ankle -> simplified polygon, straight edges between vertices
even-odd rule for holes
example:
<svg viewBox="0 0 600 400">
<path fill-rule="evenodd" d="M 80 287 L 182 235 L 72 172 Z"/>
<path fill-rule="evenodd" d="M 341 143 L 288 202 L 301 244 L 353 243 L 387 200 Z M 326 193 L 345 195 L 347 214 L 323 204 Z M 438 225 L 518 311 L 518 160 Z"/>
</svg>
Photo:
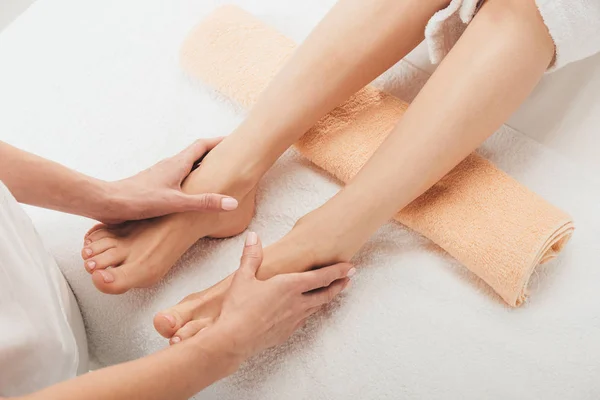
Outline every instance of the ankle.
<svg viewBox="0 0 600 400">
<path fill-rule="evenodd" d="M 263 261 L 256 276 L 262 280 L 268 279 L 278 274 L 300 272 L 347 261 L 353 256 L 338 245 L 339 241 L 336 239 L 336 235 L 328 236 L 333 231 L 325 232 L 314 219 L 307 216 L 299 220 L 291 231 L 278 241 L 265 249 Z"/>
<path fill-rule="evenodd" d="M 261 169 L 257 167 L 258 160 L 254 156 L 250 158 L 248 150 L 243 147 L 235 137 L 228 137 L 210 152 L 206 156 L 203 160 L 199 168 L 191 173 L 188 179 L 184 182 L 183 189 L 186 192 L 194 192 L 199 190 L 215 192 L 235 197 L 240 201 L 250 192 L 254 189 L 262 176 Z"/>
<path fill-rule="evenodd" d="M 258 180 L 243 170 L 234 171 L 230 166 L 225 167 L 220 165 L 215 156 L 208 155 L 199 168 L 192 172 L 182 184 L 182 190 L 186 193 L 195 194 L 213 192 L 231 196 L 240 201 L 254 188 Z"/>
<path fill-rule="evenodd" d="M 345 246 L 347 233 L 337 229 L 337 224 L 328 224 L 326 219 L 324 219 L 312 212 L 299 219 L 286 237 L 289 241 L 301 241 L 308 257 L 310 258 L 314 266 L 322 266 L 329 265 L 340 262 L 348 262 L 352 257 L 354 253 L 348 246 Z"/>
</svg>

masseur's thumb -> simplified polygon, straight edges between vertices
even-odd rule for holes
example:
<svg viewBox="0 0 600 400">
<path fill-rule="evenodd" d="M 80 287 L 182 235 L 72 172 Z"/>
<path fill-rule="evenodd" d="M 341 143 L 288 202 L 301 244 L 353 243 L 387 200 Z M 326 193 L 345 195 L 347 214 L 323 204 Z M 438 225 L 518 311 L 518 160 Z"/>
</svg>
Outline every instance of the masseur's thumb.
<svg viewBox="0 0 600 400">
<path fill-rule="evenodd" d="M 248 276 L 255 277 L 256 273 L 262 262 L 263 256 L 262 244 L 258 236 L 255 232 L 249 232 L 247 235 L 243 252 L 241 259 L 240 267 L 239 271 Z"/>
<path fill-rule="evenodd" d="M 178 193 L 179 200 L 179 212 L 192 211 L 220 212 L 225 211 L 231 211 L 237 209 L 238 205 L 238 201 L 234 198 L 220 194 L 210 193 L 197 194 L 193 195 L 180 192 Z"/>
</svg>

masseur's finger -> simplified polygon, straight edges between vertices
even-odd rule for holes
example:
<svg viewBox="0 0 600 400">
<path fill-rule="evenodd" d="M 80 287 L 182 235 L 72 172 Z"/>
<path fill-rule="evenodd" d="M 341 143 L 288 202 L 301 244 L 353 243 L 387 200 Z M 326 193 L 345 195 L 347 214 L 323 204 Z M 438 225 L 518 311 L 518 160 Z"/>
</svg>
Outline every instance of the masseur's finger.
<svg viewBox="0 0 600 400">
<path fill-rule="evenodd" d="M 329 286 L 333 282 L 337 280 L 352 276 L 356 271 L 352 264 L 346 263 L 339 263 L 334 265 L 325 267 L 319 269 L 301 273 L 293 273 L 291 278 L 298 283 L 298 287 L 304 292 L 308 292 L 314 290 Z"/>
<path fill-rule="evenodd" d="M 190 211 L 211 212 L 231 211 L 237 209 L 238 205 L 238 201 L 235 199 L 224 195 L 211 193 L 195 194 L 186 194 L 182 192 L 175 192 L 176 199 L 172 203 L 175 208 L 180 212 Z"/>
<path fill-rule="evenodd" d="M 180 191 L 176 191 L 173 205 L 179 212 L 190 211 L 201 211 L 212 212 L 231 211 L 237 209 L 238 205 L 238 201 L 232 197 L 214 193 L 192 194 L 186 194 Z M 169 161 L 181 169 L 179 178 L 182 182 L 191 171 L 195 163 L 200 159 L 208 152 L 218 145 L 224 139 L 221 137 L 198 140 L 173 157 Z"/>
<path fill-rule="evenodd" d="M 309 308 L 309 313 L 307 316 L 317 311 L 319 307 L 326 304 L 331 302 L 339 293 L 347 287 L 350 281 L 349 278 L 343 278 L 335 281 L 328 286 L 314 291 L 314 292 L 307 293 L 303 294 L 308 298 L 307 305 Z"/>
<path fill-rule="evenodd" d="M 240 265 L 238 272 L 244 275 L 243 276 L 255 279 L 256 273 L 262 262 L 263 256 L 262 244 L 256 232 L 249 232 L 246 238 Z"/>
<path fill-rule="evenodd" d="M 217 138 L 201 139 L 196 141 L 178 154 L 173 157 L 180 162 L 185 166 L 185 170 L 189 173 L 195 163 L 200 159 L 208 152 L 218 145 L 223 139 L 223 137 L 215 137 Z M 186 177 L 184 176 L 182 179 Z"/>
<path fill-rule="evenodd" d="M 303 327 L 306 323 L 306 321 L 308 317 L 306 317 L 299 321 L 294 328 L 294 332 Z"/>
</svg>

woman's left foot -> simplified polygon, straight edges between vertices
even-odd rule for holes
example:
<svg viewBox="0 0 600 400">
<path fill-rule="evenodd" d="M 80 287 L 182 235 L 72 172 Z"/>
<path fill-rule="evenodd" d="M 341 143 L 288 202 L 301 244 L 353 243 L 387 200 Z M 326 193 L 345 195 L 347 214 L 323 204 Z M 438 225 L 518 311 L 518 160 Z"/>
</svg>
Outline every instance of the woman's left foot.
<svg viewBox="0 0 600 400">
<path fill-rule="evenodd" d="M 176 305 L 157 314 L 154 319 L 155 329 L 163 336 L 170 339 L 171 344 L 177 343 L 194 335 L 217 320 L 220 315 L 222 303 L 229 288 L 233 274 L 226 279 L 203 291 L 189 295 Z M 267 279 L 272 276 L 284 273 L 306 271 L 320 265 L 329 265 L 338 262 L 327 257 L 324 251 L 319 251 L 319 241 L 315 241 L 315 236 L 306 234 L 312 229 L 299 229 L 295 228 L 280 240 L 264 250 L 263 261 L 257 275 L 257 279 Z"/>
<path fill-rule="evenodd" d="M 226 279 L 207 289 L 187 296 L 175 306 L 161 312 L 156 315 L 153 322 L 156 330 L 164 337 L 170 339 L 170 343 L 174 344 L 193 336 L 201 330 L 215 322 L 219 317 L 224 296 L 230 285 L 233 275 L 229 275 Z"/>
</svg>

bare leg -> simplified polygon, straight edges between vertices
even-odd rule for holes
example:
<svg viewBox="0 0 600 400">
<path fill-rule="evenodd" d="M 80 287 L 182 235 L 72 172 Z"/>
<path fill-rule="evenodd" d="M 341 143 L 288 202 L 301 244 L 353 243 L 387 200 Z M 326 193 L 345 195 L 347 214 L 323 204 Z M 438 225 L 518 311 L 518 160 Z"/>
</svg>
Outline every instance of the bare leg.
<svg viewBox="0 0 600 400">
<path fill-rule="evenodd" d="M 200 168 L 189 177 L 183 188 L 189 192 L 216 192 L 236 196 L 240 202 L 240 209 L 233 213 L 213 215 L 186 213 L 129 224 L 125 228 L 113 229 L 101 228 L 86 236 L 86 243 L 82 253 L 88 271 L 93 271 L 93 282 L 99 290 L 108 293 L 122 293 L 133 287 L 148 287 L 162 278 L 180 256 L 202 236 L 225 237 L 244 231 L 253 214 L 255 185 L 281 154 L 323 116 L 400 59 L 421 41 L 426 21 L 448 0 L 375 0 L 365 7 L 363 0 L 341 0 L 309 37 L 265 91 L 243 124 L 208 155 Z M 294 93 L 295 102 L 289 102 L 289 93 Z"/>
<path fill-rule="evenodd" d="M 555 47 L 532 0 L 488 0 L 460 40 L 429 81 L 391 134 L 354 179 L 326 204 L 302 218 L 288 235 L 267 249 L 259 273 L 263 279 L 281 273 L 299 271 L 350 259 L 376 230 L 397 212 L 429 188 L 469 154 L 500 126 L 531 92 L 552 60 Z M 180 304 L 155 317 L 155 326 L 165 337 L 172 333 L 163 323 L 166 318 L 173 318 L 176 327 L 182 326 L 175 334 L 176 340 L 188 338 L 207 323 L 207 318 L 217 318 L 221 292 L 229 285 L 227 279 L 205 291 L 191 296 Z"/>
</svg>

